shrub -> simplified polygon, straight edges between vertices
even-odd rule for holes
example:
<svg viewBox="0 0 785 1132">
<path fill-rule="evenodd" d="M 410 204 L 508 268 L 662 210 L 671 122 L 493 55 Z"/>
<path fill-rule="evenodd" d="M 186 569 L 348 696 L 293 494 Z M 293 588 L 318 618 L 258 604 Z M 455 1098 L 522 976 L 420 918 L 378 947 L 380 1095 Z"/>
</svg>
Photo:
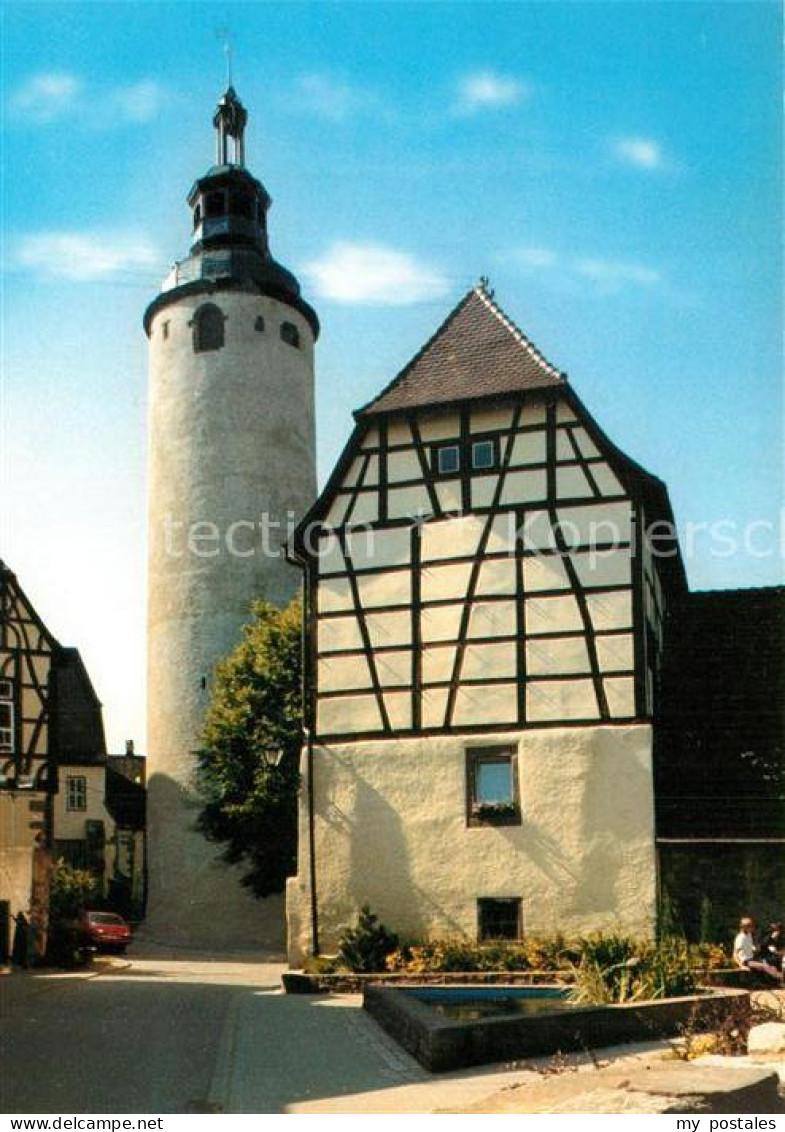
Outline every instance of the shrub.
<svg viewBox="0 0 785 1132">
<path fill-rule="evenodd" d="M 100 888 L 96 878 L 91 872 L 71 866 L 62 858 L 55 863 L 51 873 L 49 903 L 50 921 L 64 921 L 76 919 L 90 904 L 101 900 Z"/>
<path fill-rule="evenodd" d="M 339 949 L 339 959 L 353 972 L 380 972 L 385 970 L 387 958 L 398 947 L 398 937 L 389 931 L 385 927 L 371 911 L 369 905 L 364 905 L 361 910 L 356 927 L 347 929 L 341 939 Z"/>
<path fill-rule="evenodd" d="M 569 995 L 575 1002 L 594 1005 L 618 1003 L 685 995 L 695 991 L 697 983 L 686 941 L 678 936 L 663 937 L 655 943 L 615 934 L 598 934 L 581 940 L 581 961 L 574 967 L 575 983 Z"/>
</svg>

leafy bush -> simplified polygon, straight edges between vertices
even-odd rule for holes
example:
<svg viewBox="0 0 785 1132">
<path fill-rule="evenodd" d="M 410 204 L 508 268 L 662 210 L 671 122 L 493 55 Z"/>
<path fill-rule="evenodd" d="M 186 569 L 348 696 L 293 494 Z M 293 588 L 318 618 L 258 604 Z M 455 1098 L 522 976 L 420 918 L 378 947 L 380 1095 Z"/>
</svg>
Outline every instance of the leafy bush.
<svg viewBox="0 0 785 1132">
<path fill-rule="evenodd" d="M 96 878 L 91 872 L 71 866 L 64 859 L 59 859 L 53 867 L 50 880 L 49 912 L 51 922 L 64 921 L 76 919 L 87 907 L 101 900 L 100 889 Z"/>
<path fill-rule="evenodd" d="M 381 972 L 385 970 L 387 958 L 398 947 L 398 937 L 386 929 L 367 904 L 361 910 L 356 927 L 347 929 L 341 939 L 339 949 L 339 958 L 352 972 Z"/>
<path fill-rule="evenodd" d="M 404 944 L 388 957 L 387 970 L 411 974 L 434 972 L 476 972 L 546 970 L 568 969 L 579 957 L 577 951 L 567 943 L 560 934 L 547 939 L 534 938 L 518 943 L 476 944 L 461 938 L 436 940 Z"/>
</svg>

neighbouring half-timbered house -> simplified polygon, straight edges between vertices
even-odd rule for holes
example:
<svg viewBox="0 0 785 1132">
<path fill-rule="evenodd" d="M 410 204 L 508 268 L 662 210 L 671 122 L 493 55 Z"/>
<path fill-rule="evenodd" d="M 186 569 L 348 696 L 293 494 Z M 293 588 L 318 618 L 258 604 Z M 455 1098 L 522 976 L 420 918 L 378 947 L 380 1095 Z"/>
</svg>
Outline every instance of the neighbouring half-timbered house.
<svg viewBox="0 0 785 1132">
<path fill-rule="evenodd" d="M 334 946 L 341 930 L 367 902 L 395 929 L 409 935 L 463 935 L 483 939 L 562 930 L 571 934 L 609 925 L 650 934 L 655 922 L 656 874 L 652 720 L 656 705 L 666 609 L 685 589 L 665 486 L 617 449 L 594 422 L 567 380 L 506 316 L 483 286 L 470 290 L 426 345 L 379 396 L 355 414 L 356 427 L 326 487 L 294 538 L 289 555 L 305 569 L 308 743 L 304 752 L 298 872 L 287 888 L 290 958 Z"/>
</svg>

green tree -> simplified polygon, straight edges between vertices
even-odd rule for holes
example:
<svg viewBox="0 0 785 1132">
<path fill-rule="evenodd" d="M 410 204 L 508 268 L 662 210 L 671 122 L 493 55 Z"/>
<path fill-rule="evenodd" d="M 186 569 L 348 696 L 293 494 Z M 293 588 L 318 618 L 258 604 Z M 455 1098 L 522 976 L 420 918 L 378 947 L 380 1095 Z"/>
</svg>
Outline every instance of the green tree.
<svg viewBox="0 0 785 1132">
<path fill-rule="evenodd" d="M 286 878 L 296 872 L 298 767 L 302 733 L 301 644 L 302 610 L 298 599 L 282 610 L 261 599 L 253 604 L 252 618 L 235 650 L 217 668 L 198 761 L 202 803 L 197 826 L 211 841 L 223 844 L 222 859 L 246 866 L 242 881 L 260 898 L 283 890 Z"/>
<path fill-rule="evenodd" d="M 58 859 L 53 867 L 50 879 L 49 912 L 51 922 L 65 921 L 75 919 L 87 908 L 101 899 L 100 886 L 94 874 L 86 870 L 73 867 L 63 859 Z"/>
</svg>

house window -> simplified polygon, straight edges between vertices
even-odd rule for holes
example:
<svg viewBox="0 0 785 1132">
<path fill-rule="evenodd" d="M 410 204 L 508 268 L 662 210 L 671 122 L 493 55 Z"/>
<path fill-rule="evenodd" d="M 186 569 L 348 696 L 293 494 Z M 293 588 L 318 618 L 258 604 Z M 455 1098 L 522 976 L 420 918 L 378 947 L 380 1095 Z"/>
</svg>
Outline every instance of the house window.
<svg viewBox="0 0 785 1132">
<path fill-rule="evenodd" d="M 13 682 L 9 680 L 0 680 L 0 752 L 12 752 L 14 748 L 14 705 Z"/>
<path fill-rule="evenodd" d="M 471 465 L 473 470 L 484 470 L 494 468 L 497 462 L 496 455 L 496 446 L 493 440 L 484 440 L 472 442 L 471 455 Z"/>
<path fill-rule="evenodd" d="M 471 826 L 486 825 L 512 825 L 521 823 L 517 775 L 517 757 L 514 747 L 495 747 L 491 748 L 471 748 L 467 750 L 466 769 L 467 824 Z"/>
<path fill-rule="evenodd" d="M 195 313 L 192 321 L 193 333 L 193 347 L 195 353 L 214 351 L 224 346 L 224 316 L 220 309 L 214 304 L 208 303 L 200 307 Z"/>
<path fill-rule="evenodd" d="M 68 776 L 66 780 L 66 809 L 69 811 L 85 811 L 87 808 L 87 782 L 85 776 Z"/>
<path fill-rule="evenodd" d="M 454 445 L 444 445 L 435 449 L 434 454 L 435 472 L 440 475 L 449 475 L 456 474 L 460 468 L 460 447 L 456 444 Z"/>
<path fill-rule="evenodd" d="M 478 941 L 511 940 L 519 940 L 522 934 L 521 909 L 521 898 L 478 898 Z"/>
<path fill-rule="evenodd" d="M 296 348 L 300 347 L 300 335 L 296 326 L 290 322 L 282 322 L 280 329 L 280 336 L 283 342 Z"/>
</svg>

